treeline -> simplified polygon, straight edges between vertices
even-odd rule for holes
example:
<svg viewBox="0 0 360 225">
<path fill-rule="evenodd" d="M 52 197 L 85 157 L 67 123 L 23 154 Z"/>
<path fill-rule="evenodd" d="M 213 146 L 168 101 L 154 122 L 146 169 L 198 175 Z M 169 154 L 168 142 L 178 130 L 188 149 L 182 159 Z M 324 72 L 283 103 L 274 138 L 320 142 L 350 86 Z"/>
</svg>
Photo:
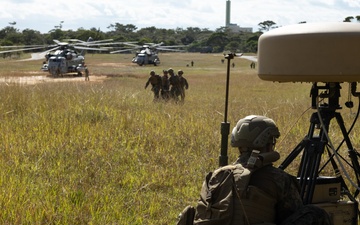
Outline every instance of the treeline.
<svg viewBox="0 0 360 225">
<path fill-rule="evenodd" d="M 255 32 L 234 32 L 231 28 L 221 27 L 213 31 L 196 27 L 189 27 L 185 29 L 180 28 L 172 29 L 164 29 L 153 27 L 155 26 L 139 29 L 133 24 L 124 25 L 119 23 L 111 24 L 107 27 L 109 31 L 105 32 L 95 28 L 88 29 L 80 28 L 76 31 L 70 30 L 62 30 L 60 26 L 44 34 L 32 29 L 26 29 L 21 31 L 13 26 L 8 26 L 0 30 L 0 46 L 29 45 L 49 45 L 54 44 L 54 39 L 58 40 L 71 39 L 77 39 L 86 41 L 90 37 L 97 40 L 113 39 L 114 42 L 127 42 L 135 41 L 139 44 L 150 43 L 158 43 L 163 42 L 165 46 L 178 45 L 186 45 L 186 51 L 193 52 L 206 52 L 204 53 L 229 51 L 236 52 L 257 52 L 258 39 L 262 33 L 274 28 L 278 27 L 276 23 L 270 20 L 258 23 L 259 30 Z M 360 22 L 360 16 L 353 17 L 348 15 L 342 22 Z M 307 23 L 304 21 L 301 23 Z"/>
<path fill-rule="evenodd" d="M 262 33 L 261 31 L 253 33 L 243 32 L 233 32 L 226 27 L 222 27 L 213 31 L 196 27 L 189 27 L 185 29 L 180 28 L 172 29 L 162 29 L 154 27 L 150 27 L 139 29 L 134 25 L 130 24 L 125 25 L 117 23 L 111 25 L 107 28 L 111 31 L 104 32 L 97 28 L 86 29 L 80 28 L 76 30 L 63 30 L 60 28 L 53 29 L 47 33 L 42 33 L 32 29 L 26 29 L 21 31 L 13 26 L 8 26 L 0 30 L 0 46 L 37 45 L 48 45 L 55 44 L 53 40 L 77 39 L 85 41 L 90 37 L 97 40 L 113 39 L 114 42 L 127 42 L 135 41 L 139 44 L 150 43 L 158 43 L 163 42 L 165 46 L 180 45 L 185 45 L 188 47 L 184 50 L 191 52 L 214 52 L 231 51 L 256 52 L 258 38 Z"/>
</svg>

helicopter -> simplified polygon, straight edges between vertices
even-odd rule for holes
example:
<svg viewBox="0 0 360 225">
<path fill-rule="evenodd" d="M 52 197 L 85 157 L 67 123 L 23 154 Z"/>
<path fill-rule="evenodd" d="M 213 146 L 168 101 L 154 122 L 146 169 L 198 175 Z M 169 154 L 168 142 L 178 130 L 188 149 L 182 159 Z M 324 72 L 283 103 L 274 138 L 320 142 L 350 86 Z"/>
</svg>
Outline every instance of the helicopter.
<svg viewBox="0 0 360 225">
<path fill-rule="evenodd" d="M 147 43 L 143 45 L 138 45 L 131 43 L 127 42 L 129 43 L 125 43 L 125 45 L 133 46 L 133 48 L 127 49 L 123 49 L 110 52 L 112 54 L 118 53 L 125 52 L 138 49 L 135 54 L 135 55 L 132 60 L 132 63 L 135 63 L 141 66 L 151 64 L 155 66 L 159 65 L 160 63 L 160 59 L 158 56 L 158 51 L 172 51 L 183 52 L 183 50 L 173 49 L 174 48 L 178 48 L 185 47 L 184 45 L 168 46 L 161 46 L 165 43 L 161 42 L 156 44 L 152 43 Z"/>
<path fill-rule="evenodd" d="M 90 47 L 100 43 L 100 41 L 94 42 L 90 36 L 89 39 L 85 42 L 76 39 L 72 39 L 69 41 L 75 41 L 79 43 L 73 45 L 66 42 L 61 42 L 57 40 L 54 40 L 58 46 L 50 51 L 47 52 L 45 57 L 48 63 L 44 62 L 41 68 L 42 71 L 47 71 L 53 76 L 62 76 L 67 73 L 74 73 L 78 76 L 82 76 L 82 72 L 84 72 L 86 68 L 85 61 L 85 50 L 108 51 L 104 48 L 98 48 Z M 75 50 L 80 48 L 81 52 L 80 53 Z"/>
<path fill-rule="evenodd" d="M 54 39 L 55 44 L 46 46 L 40 45 L 25 46 L 21 46 L 24 48 L 2 51 L 0 53 L 6 54 L 14 52 L 25 51 L 47 48 L 52 47 L 52 48 L 43 52 L 39 53 L 32 53 L 31 58 L 19 61 L 38 60 L 44 58 L 47 60 L 43 62 L 41 69 L 42 71 L 49 72 L 50 75 L 54 77 L 62 76 L 67 73 L 74 74 L 81 77 L 86 68 L 85 61 L 85 57 L 84 57 L 86 50 L 103 51 L 108 51 L 108 48 L 102 47 L 98 47 L 100 46 L 118 44 L 123 44 L 119 42 L 112 42 L 112 39 L 96 41 L 95 42 L 90 36 L 87 41 L 84 41 L 76 39 L 72 39 L 64 40 L 68 42 L 62 42 Z M 3 46 L 3 48 L 16 48 L 20 46 L 18 46 Z M 77 52 L 77 50 L 81 50 L 81 52 Z"/>
</svg>

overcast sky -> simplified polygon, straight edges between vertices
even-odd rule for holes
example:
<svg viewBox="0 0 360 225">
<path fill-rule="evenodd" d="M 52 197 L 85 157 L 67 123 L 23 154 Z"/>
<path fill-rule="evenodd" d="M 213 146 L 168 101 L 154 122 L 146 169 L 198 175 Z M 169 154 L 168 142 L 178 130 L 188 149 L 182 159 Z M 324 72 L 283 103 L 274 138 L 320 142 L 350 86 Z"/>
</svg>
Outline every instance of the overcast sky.
<svg viewBox="0 0 360 225">
<path fill-rule="evenodd" d="M 10 26 L 10 22 L 16 22 L 15 28 L 20 30 L 31 29 L 46 33 L 53 29 L 63 21 L 62 26 L 63 30 L 83 28 L 88 29 L 95 27 L 105 32 L 109 31 L 108 26 L 115 23 L 135 25 L 138 29 L 153 26 L 160 28 L 172 29 L 192 27 L 205 28 L 212 30 L 225 26 L 225 18 L 226 0 L 102 0 L 0 0 L 0 29 Z M 274 21 L 279 27 L 298 23 L 303 21 L 310 22 L 341 22 L 347 17 L 360 15 L 360 0 L 235 0 L 231 0 L 231 22 L 242 27 L 252 27 L 254 31 L 258 31 L 258 23 L 268 20 Z"/>
</svg>

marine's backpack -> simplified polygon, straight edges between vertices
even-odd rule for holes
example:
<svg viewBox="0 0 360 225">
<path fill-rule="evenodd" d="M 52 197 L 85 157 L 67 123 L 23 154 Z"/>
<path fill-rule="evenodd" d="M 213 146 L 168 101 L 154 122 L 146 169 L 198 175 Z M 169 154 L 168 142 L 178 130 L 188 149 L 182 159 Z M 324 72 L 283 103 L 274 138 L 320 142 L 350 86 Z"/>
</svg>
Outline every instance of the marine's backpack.
<svg viewBox="0 0 360 225">
<path fill-rule="evenodd" d="M 186 207 L 180 215 L 180 219 L 177 225 L 220 225 L 243 224 L 244 218 L 244 213 L 232 213 L 235 212 L 243 211 L 240 199 L 241 194 L 246 191 L 250 178 L 250 171 L 239 164 L 225 166 L 218 169 L 213 172 L 208 173 L 204 182 L 196 208 L 190 206 Z"/>
</svg>

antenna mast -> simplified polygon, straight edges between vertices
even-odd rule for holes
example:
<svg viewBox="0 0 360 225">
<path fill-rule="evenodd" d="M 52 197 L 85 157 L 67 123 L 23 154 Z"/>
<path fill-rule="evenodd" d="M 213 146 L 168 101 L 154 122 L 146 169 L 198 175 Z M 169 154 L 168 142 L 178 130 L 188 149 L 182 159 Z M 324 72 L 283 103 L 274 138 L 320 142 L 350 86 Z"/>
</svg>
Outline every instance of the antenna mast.
<svg viewBox="0 0 360 225">
<path fill-rule="evenodd" d="M 235 54 L 231 53 L 230 53 L 224 57 L 227 59 L 227 75 L 226 86 L 225 105 L 224 120 L 221 124 L 221 137 L 222 135 L 221 142 L 221 152 L 219 158 L 219 165 L 220 167 L 228 165 L 228 153 L 227 155 L 228 147 L 228 139 L 230 128 L 230 124 L 228 121 L 227 123 L 228 106 L 229 89 L 230 71 L 230 60 L 234 58 Z"/>
</svg>

